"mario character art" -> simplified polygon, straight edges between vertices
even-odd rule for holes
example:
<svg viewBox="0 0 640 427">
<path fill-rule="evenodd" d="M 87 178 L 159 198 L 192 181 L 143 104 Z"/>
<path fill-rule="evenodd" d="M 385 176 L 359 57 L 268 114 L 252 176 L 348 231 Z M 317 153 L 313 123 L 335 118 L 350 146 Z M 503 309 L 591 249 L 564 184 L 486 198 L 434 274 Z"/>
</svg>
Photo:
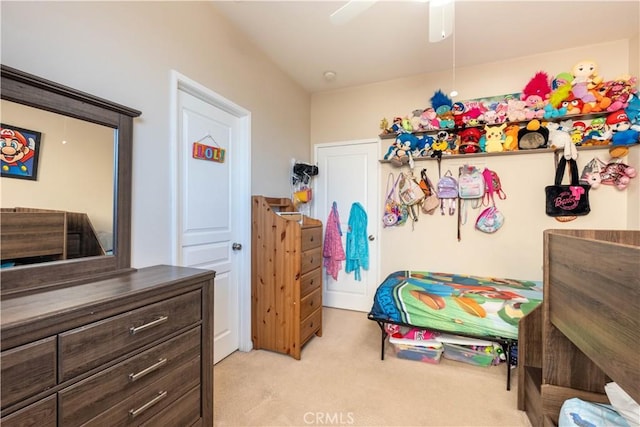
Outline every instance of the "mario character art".
<svg viewBox="0 0 640 427">
<path fill-rule="evenodd" d="M 39 142 L 40 134 L 36 132 L 9 126 L 3 124 L 0 127 L 0 150 L 1 172 L 3 177 L 11 177 L 27 179 L 36 179 L 37 155 L 36 138 Z"/>
</svg>

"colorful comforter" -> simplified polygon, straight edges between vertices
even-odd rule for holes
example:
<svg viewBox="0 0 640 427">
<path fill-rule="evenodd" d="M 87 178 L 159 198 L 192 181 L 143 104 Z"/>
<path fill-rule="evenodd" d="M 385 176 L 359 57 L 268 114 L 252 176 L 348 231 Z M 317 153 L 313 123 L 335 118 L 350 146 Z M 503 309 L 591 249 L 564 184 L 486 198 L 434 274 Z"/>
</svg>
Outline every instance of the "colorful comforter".
<svg viewBox="0 0 640 427">
<path fill-rule="evenodd" d="M 369 314 L 370 319 L 404 324 L 447 332 L 479 336 L 517 339 L 518 321 L 542 302 L 542 282 L 441 273 L 414 271 L 400 271 L 390 274 L 377 289 L 372 309 Z"/>
</svg>

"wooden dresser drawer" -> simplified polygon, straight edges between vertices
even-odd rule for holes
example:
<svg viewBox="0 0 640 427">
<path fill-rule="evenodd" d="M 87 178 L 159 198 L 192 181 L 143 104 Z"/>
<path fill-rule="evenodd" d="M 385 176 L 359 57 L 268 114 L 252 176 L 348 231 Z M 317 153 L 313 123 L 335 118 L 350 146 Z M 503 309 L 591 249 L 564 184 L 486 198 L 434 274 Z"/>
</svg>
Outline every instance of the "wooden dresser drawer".
<svg viewBox="0 0 640 427">
<path fill-rule="evenodd" d="M 1 399 L 3 409 L 23 399 L 34 395 L 56 385 L 56 337 L 49 337 L 44 339 L 2 352 L 0 356 L 1 376 Z"/>
<path fill-rule="evenodd" d="M 201 298 L 200 291 L 195 291 L 176 297 L 78 328 L 59 335 L 60 360 L 59 378 L 62 382 L 129 352 L 197 322 L 201 320 Z"/>
<path fill-rule="evenodd" d="M 301 277 L 300 286 L 300 297 L 302 298 L 322 286 L 322 269 L 318 268 L 311 271 L 305 274 Z"/>
<path fill-rule="evenodd" d="M 323 259 L 322 254 L 322 247 L 311 249 L 303 252 L 301 258 L 301 273 L 303 274 L 312 270 L 318 268 L 322 266 Z"/>
<path fill-rule="evenodd" d="M 54 394 L 48 397 L 30 405 L 5 417 L 0 420 L 1 427 L 55 427 L 57 422 L 56 407 L 56 398 Z"/>
<path fill-rule="evenodd" d="M 200 354 L 201 327 L 197 327 L 170 340 L 90 377 L 59 392 L 59 408 L 62 425 L 69 426 L 80 425 L 103 412 L 162 377 L 196 357 Z"/>
<path fill-rule="evenodd" d="M 200 358 L 198 357 L 181 365 L 170 373 L 132 395 L 126 396 L 124 400 L 82 425 L 87 427 L 92 426 L 138 426 L 166 408 L 199 384 L 200 380 Z"/>
<path fill-rule="evenodd" d="M 312 293 L 301 299 L 300 310 L 300 319 L 303 321 L 316 310 L 322 306 L 322 289 L 318 289 Z"/>
<path fill-rule="evenodd" d="M 311 316 L 301 320 L 300 329 L 301 344 L 306 342 L 312 334 L 313 334 L 321 328 L 322 320 L 322 309 L 320 308 L 314 312 Z"/>
<path fill-rule="evenodd" d="M 193 426 L 195 422 L 200 419 L 200 386 L 193 389 L 183 396 L 179 398 L 176 402 L 169 406 L 147 421 L 140 425 L 142 427 L 173 426 Z"/>
<path fill-rule="evenodd" d="M 311 227 L 307 228 L 301 228 L 301 250 L 304 251 L 317 247 L 319 247 L 322 243 L 322 227 Z"/>
</svg>

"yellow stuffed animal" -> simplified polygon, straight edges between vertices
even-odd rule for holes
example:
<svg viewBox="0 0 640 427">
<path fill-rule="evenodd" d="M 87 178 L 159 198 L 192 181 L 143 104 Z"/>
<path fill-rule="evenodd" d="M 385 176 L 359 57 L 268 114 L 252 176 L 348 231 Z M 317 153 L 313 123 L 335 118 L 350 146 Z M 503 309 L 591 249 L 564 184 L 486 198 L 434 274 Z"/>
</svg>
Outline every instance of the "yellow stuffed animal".
<svg viewBox="0 0 640 427">
<path fill-rule="evenodd" d="M 496 126 L 492 126 L 484 125 L 486 143 L 485 148 L 485 152 L 499 152 L 504 151 L 503 141 L 504 137 L 504 130 L 508 124 L 504 123 L 502 125 Z"/>
</svg>

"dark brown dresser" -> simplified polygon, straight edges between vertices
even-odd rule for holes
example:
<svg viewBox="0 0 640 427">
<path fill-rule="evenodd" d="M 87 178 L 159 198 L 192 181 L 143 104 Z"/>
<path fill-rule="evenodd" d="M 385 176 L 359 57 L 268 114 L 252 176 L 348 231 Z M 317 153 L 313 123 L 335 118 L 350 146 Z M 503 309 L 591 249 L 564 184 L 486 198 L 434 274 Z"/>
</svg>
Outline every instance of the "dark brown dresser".
<svg viewBox="0 0 640 427">
<path fill-rule="evenodd" d="M 111 278 L 3 300 L 0 307 L 1 373 L 0 423 L 3 427 L 20 426 L 209 426 L 213 425 L 212 390 L 213 348 L 213 315 L 214 271 L 162 265 L 125 273 Z"/>
</svg>

